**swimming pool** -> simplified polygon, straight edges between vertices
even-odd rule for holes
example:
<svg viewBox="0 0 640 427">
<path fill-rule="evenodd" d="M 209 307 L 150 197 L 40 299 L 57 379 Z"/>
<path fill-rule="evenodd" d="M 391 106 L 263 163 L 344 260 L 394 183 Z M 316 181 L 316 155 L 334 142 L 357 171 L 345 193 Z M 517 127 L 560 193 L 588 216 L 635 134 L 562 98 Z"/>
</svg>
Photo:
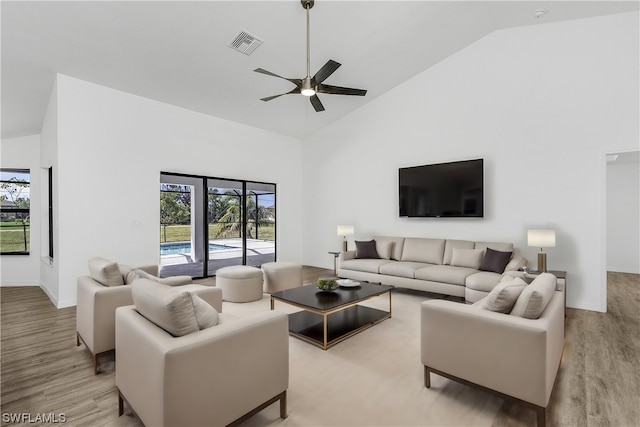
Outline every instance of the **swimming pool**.
<svg viewBox="0 0 640 427">
<path fill-rule="evenodd" d="M 191 242 L 179 242 L 177 243 L 161 243 L 160 248 L 160 255 L 190 254 L 191 252 Z M 223 250 L 228 249 L 238 249 L 231 246 L 209 243 L 209 250 L 210 252 Z"/>
</svg>

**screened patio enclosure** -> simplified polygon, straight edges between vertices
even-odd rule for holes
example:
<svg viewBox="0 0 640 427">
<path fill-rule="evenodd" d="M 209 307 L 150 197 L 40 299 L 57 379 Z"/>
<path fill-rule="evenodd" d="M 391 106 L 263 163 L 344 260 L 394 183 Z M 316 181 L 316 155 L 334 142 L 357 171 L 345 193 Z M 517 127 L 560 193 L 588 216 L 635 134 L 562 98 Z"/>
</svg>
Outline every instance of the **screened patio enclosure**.
<svg viewBox="0 0 640 427">
<path fill-rule="evenodd" d="M 193 277 L 212 277 L 219 268 L 232 265 L 247 265 L 258 266 L 276 259 L 275 235 L 276 229 L 276 184 L 168 173 L 162 173 L 160 187 L 161 210 L 160 239 L 160 276 L 189 275 Z"/>
</svg>

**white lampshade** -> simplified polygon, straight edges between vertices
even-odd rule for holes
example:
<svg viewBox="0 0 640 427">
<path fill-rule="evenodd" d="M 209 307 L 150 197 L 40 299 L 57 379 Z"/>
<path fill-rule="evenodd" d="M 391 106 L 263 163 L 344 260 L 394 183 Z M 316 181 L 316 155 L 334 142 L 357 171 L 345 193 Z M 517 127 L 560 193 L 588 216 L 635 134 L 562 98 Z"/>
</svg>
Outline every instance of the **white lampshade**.
<svg viewBox="0 0 640 427">
<path fill-rule="evenodd" d="M 539 247 L 541 248 L 546 247 L 555 247 L 555 230 L 551 229 L 533 229 L 528 231 L 528 246 Z"/>
<path fill-rule="evenodd" d="M 337 234 L 338 236 L 342 236 L 353 235 L 354 233 L 354 226 L 352 225 L 338 225 L 337 228 Z"/>
</svg>

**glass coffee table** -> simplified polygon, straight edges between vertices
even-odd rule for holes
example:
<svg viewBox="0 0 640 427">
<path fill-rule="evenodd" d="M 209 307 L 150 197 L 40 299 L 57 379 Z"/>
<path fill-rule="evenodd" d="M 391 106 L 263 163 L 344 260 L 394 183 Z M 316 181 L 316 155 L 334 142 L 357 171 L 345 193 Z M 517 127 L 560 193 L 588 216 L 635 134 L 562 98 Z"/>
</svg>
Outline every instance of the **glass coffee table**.
<svg viewBox="0 0 640 427">
<path fill-rule="evenodd" d="M 391 317 L 391 286 L 361 282 L 359 286 L 345 288 L 341 287 L 331 292 L 319 290 L 314 284 L 276 292 L 271 295 L 271 310 L 274 310 L 275 300 L 303 309 L 289 315 L 289 331 L 291 335 L 315 345 L 325 350 L 350 337 L 382 321 Z M 367 300 L 385 295 L 388 295 L 389 305 L 388 311 L 365 306 L 358 304 Z"/>
</svg>

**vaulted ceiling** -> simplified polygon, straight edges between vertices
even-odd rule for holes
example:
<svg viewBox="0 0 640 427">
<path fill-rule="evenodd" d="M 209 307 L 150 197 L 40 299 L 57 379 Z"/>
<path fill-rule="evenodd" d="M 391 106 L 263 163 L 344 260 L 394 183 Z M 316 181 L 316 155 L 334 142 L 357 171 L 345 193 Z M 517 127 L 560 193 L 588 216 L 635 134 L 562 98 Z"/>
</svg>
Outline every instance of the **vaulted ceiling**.
<svg viewBox="0 0 640 427">
<path fill-rule="evenodd" d="M 343 65 L 324 83 L 368 89 L 366 97 L 320 95 L 326 110 L 317 114 L 307 99 L 300 95 L 286 95 L 265 103 L 260 98 L 289 91 L 294 86 L 287 81 L 252 72 L 260 67 L 285 77 L 302 78 L 306 73 L 306 17 L 300 1 L 69 1 L 1 1 L 2 138 L 39 134 L 56 72 L 195 111 L 298 138 L 308 135 L 370 101 L 493 31 L 514 26 L 533 25 L 638 10 L 639 1 L 343 1 L 317 0 L 311 11 L 311 75 L 331 58 Z M 263 43 L 249 56 L 231 49 L 229 44 L 241 29 L 263 39 Z M 540 19 L 533 15 L 539 8 L 548 12 Z"/>
</svg>

